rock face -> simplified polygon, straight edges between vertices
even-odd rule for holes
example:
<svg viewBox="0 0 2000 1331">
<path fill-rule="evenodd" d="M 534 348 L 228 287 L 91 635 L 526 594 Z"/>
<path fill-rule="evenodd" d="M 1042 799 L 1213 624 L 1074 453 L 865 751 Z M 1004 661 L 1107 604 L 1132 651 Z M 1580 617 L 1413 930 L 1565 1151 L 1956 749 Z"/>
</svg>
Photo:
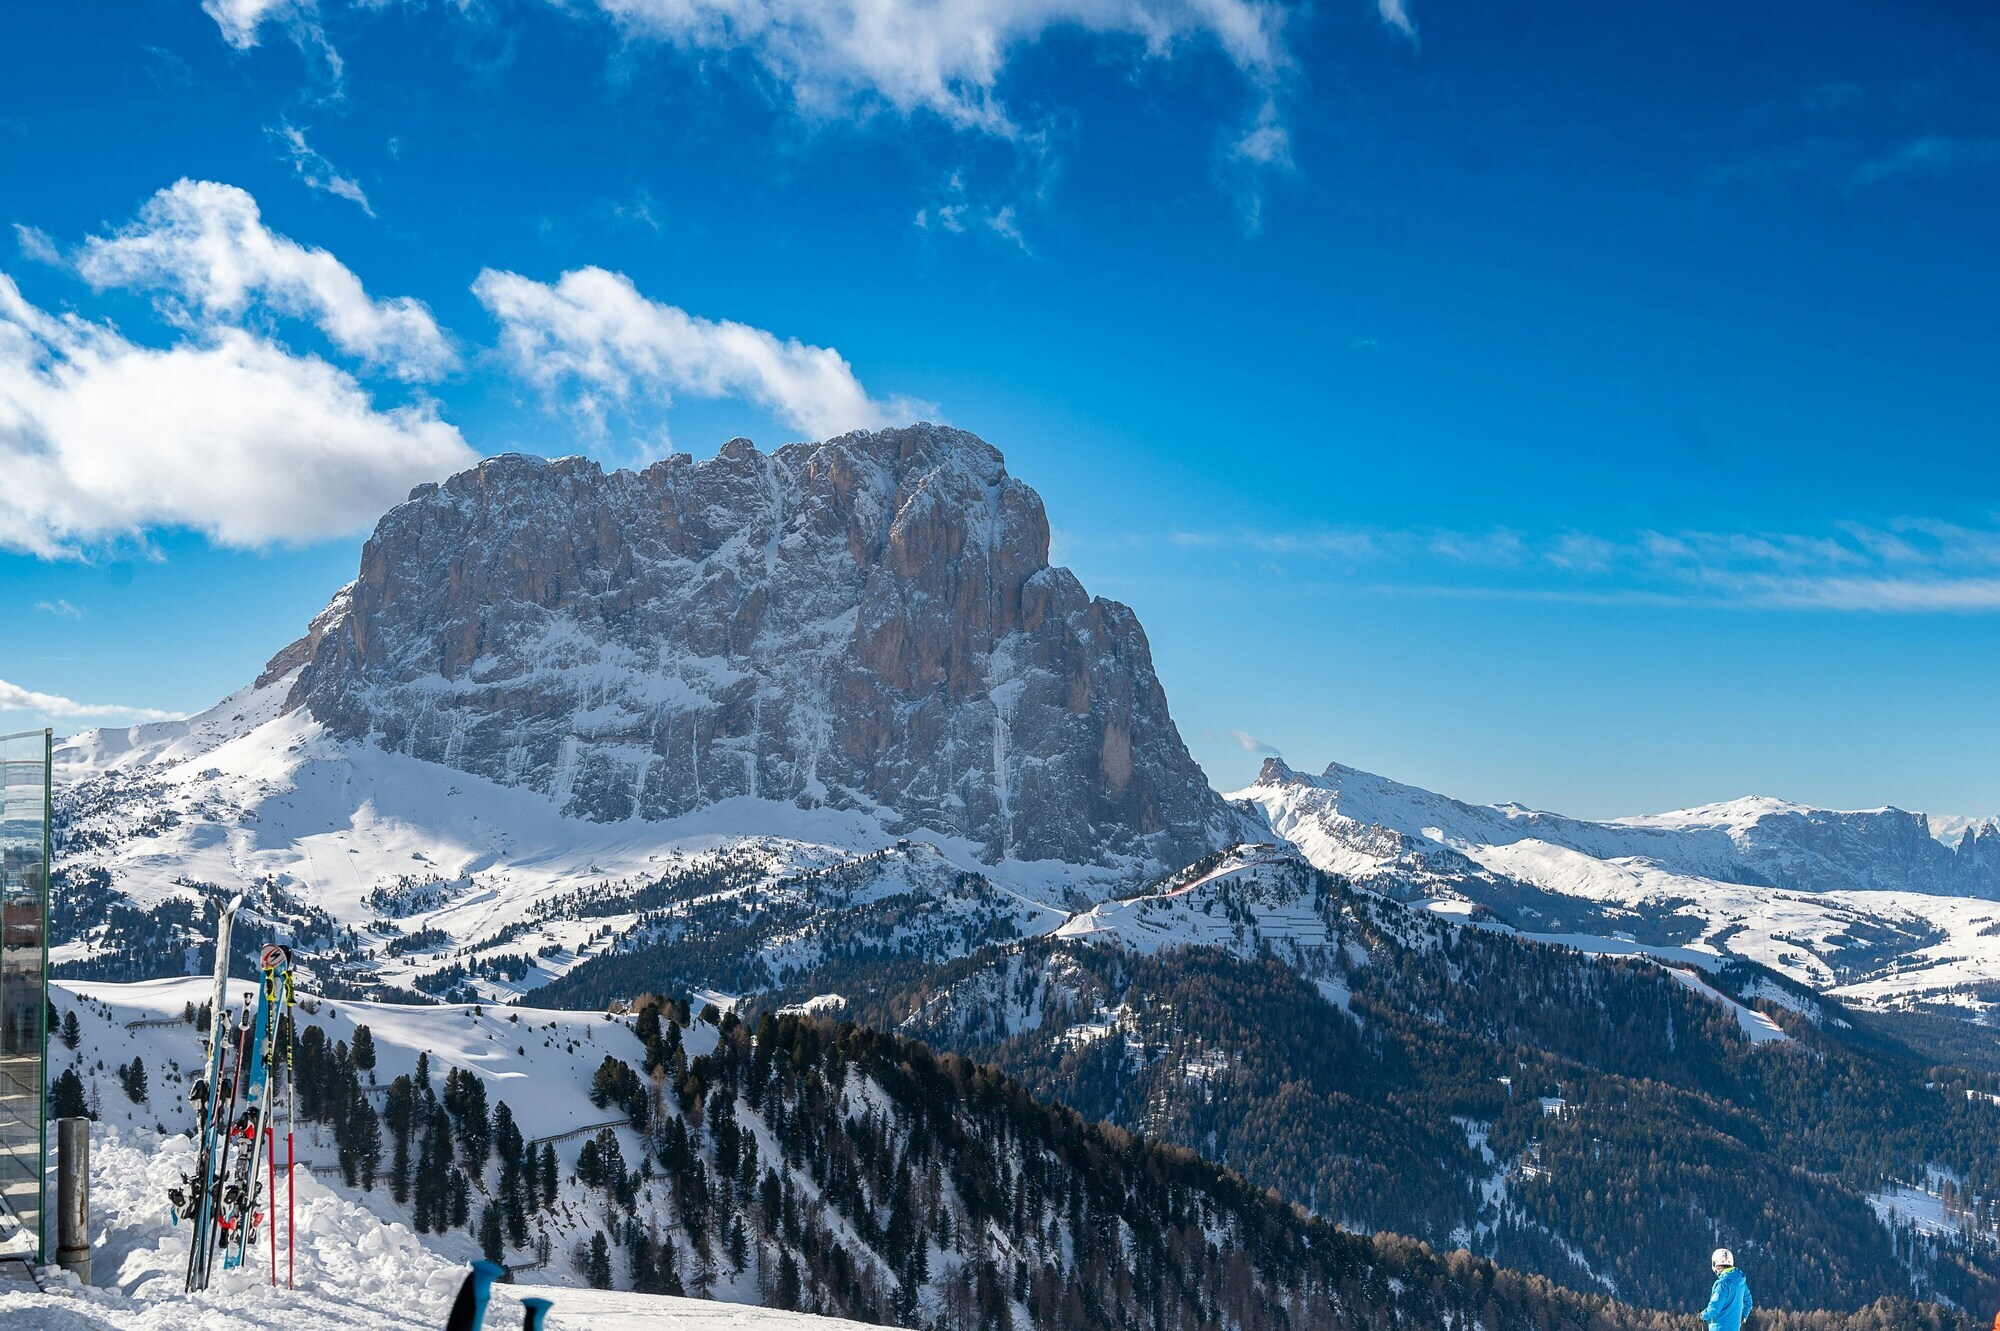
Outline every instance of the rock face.
<svg viewBox="0 0 2000 1331">
<path fill-rule="evenodd" d="M 1090 596 L 1068 570 L 1048 565 L 1048 524 L 1038 495 L 1006 472 L 1000 452 L 963 431 L 923 425 L 761 451 L 740 438 L 703 463 L 679 454 L 639 472 L 606 472 L 590 460 L 503 456 L 416 492 L 382 518 L 364 550 L 359 574 L 266 673 L 300 670 L 285 707 L 306 709 L 334 733 L 547 795 L 568 814 L 594 820 L 668 819 L 738 795 L 866 811 L 894 832 L 926 830 L 968 838 L 982 857 L 1171 865 L 1199 855 L 1230 836 L 1233 816 L 1189 755 L 1170 716 L 1142 628 L 1127 606 Z"/>
</svg>

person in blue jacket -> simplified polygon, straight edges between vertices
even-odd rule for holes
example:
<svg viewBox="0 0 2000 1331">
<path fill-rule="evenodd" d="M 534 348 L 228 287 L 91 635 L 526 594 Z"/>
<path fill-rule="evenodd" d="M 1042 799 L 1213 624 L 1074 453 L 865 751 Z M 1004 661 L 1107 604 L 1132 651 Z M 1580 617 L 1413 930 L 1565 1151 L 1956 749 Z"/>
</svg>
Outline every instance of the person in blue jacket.
<svg viewBox="0 0 2000 1331">
<path fill-rule="evenodd" d="M 1737 1269 L 1733 1254 L 1728 1248 L 1718 1248 L 1712 1253 L 1711 1264 L 1716 1276 L 1708 1306 L 1699 1314 L 1712 1331 L 1742 1331 L 1743 1324 L 1752 1307 L 1751 1297 L 1744 1274 Z"/>
</svg>

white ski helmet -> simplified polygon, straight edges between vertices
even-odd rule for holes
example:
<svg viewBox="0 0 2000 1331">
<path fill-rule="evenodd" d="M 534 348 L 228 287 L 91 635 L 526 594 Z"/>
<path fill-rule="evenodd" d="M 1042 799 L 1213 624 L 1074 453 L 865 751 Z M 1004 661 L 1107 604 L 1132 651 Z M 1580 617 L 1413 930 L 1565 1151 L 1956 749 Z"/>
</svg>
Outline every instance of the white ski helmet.
<svg viewBox="0 0 2000 1331">
<path fill-rule="evenodd" d="M 1718 1248 L 1712 1253 L 1711 1260 L 1712 1267 L 1719 1270 L 1734 1267 L 1736 1263 L 1733 1253 L 1729 1248 Z"/>
</svg>

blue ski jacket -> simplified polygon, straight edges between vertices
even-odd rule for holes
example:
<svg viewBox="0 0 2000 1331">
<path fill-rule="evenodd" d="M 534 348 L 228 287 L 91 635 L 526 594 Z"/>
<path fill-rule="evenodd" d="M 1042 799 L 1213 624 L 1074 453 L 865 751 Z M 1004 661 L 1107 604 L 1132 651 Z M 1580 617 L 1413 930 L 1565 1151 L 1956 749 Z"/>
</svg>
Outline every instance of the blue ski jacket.
<svg viewBox="0 0 2000 1331">
<path fill-rule="evenodd" d="M 1739 1331 L 1752 1307 L 1752 1302 L 1746 1279 L 1739 1269 L 1731 1267 L 1716 1278 L 1707 1307 L 1699 1315 L 1715 1331 Z"/>
</svg>

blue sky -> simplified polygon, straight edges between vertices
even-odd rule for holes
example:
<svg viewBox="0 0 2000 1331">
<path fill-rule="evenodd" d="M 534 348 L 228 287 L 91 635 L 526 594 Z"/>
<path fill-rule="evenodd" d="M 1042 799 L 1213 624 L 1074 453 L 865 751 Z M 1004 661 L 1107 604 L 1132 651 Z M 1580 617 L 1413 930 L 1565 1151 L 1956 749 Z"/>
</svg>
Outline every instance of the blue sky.
<svg viewBox="0 0 2000 1331">
<path fill-rule="evenodd" d="M 351 574 L 370 519 L 414 483 L 495 451 L 588 452 L 611 465 L 933 414 L 991 439 L 1048 502 L 1060 560 L 1141 613 L 1181 729 L 1218 786 L 1245 783 L 1268 747 L 1307 768 L 1336 759 L 1459 795 L 1610 816 L 1763 792 L 1824 804 L 2000 814 L 2000 496 L 1993 471 L 2000 417 L 2000 11 L 1965 5 L 1776 4 L 1757 8 L 1372 0 L 1051 0 L 999 7 L 970 0 L 583 0 L 570 4 L 143 0 L 16 9 L 0 68 L 0 508 L 0 730 L 196 710 L 249 678 Z"/>
</svg>

